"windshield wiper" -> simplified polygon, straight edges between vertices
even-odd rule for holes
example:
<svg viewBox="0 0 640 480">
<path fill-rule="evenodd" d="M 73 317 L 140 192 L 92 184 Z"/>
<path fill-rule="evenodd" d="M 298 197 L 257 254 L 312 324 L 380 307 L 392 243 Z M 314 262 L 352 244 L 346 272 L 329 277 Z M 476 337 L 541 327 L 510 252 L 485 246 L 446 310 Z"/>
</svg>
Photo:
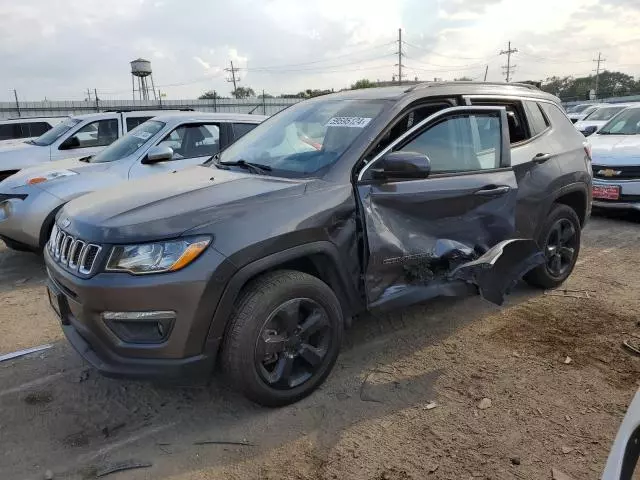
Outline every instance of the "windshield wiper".
<svg viewBox="0 0 640 480">
<path fill-rule="evenodd" d="M 88 156 L 80 158 L 79 157 L 78 161 L 86 163 L 90 163 L 91 158 L 93 158 L 93 156 Z"/>
<path fill-rule="evenodd" d="M 233 162 L 219 162 L 220 165 L 227 166 L 239 166 L 255 173 L 264 175 L 273 170 L 270 166 L 245 161 L 245 160 L 241 159 Z"/>
</svg>

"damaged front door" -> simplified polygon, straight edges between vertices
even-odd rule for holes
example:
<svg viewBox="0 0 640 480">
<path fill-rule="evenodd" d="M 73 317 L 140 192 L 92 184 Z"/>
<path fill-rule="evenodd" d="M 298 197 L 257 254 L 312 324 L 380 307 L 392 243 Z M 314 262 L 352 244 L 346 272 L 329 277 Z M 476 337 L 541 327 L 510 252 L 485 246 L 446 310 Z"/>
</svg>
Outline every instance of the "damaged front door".
<svg viewBox="0 0 640 480">
<path fill-rule="evenodd" d="M 511 164 L 506 112 L 502 107 L 454 107 L 437 112 L 397 139 L 363 168 L 358 177 L 357 189 L 366 228 L 367 246 L 365 274 L 365 286 L 370 308 L 395 307 L 410 304 L 440 295 L 457 295 L 479 289 L 486 299 L 501 304 L 505 290 L 530 268 L 536 265 L 541 255 L 532 240 L 513 240 L 518 185 Z"/>
</svg>

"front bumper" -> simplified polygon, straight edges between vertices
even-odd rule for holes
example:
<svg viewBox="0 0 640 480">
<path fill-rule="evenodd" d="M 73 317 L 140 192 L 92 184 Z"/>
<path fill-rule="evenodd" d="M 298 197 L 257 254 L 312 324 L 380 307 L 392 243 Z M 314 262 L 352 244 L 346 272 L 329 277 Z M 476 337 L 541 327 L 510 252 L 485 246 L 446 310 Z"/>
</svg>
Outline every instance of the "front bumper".
<svg viewBox="0 0 640 480">
<path fill-rule="evenodd" d="M 50 214 L 63 204 L 62 200 L 47 192 L 36 188 L 32 188 L 26 191 L 8 195 L 0 195 L 0 235 L 34 250 L 39 249 L 44 224 L 49 218 Z"/>
<path fill-rule="evenodd" d="M 620 198 L 617 200 L 605 200 L 594 198 L 592 203 L 594 207 L 605 209 L 630 210 L 640 210 L 640 180 L 608 180 L 593 178 L 593 186 L 618 186 L 620 189 Z"/>
<path fill-rule="evenodd" d="M 210 247 L 196 262 L 180 271 L 167 274 L 140 276 L 117 273 L 100 273 L 90 278 L 78 278 L 52 260 L 47 248 L 44 253 L 47 267 L 50 296 L 60 317 L 64 334 L 79 354 L 105 376 L 152 380 L 189 385 L 203 382 L 209 379 L 215 364 L 220 339 L 209 338 L 208 334 L 217 303 L 228 279 L 235 270 L 223 256 Z M 175 324 L 167 338 L 161 343 L 133 343 L 124 341 L 110 329 L 101 316 L 105 311 L 144 312 L 157 310 L 171 310 L 176 312 Z"/>
</svg>

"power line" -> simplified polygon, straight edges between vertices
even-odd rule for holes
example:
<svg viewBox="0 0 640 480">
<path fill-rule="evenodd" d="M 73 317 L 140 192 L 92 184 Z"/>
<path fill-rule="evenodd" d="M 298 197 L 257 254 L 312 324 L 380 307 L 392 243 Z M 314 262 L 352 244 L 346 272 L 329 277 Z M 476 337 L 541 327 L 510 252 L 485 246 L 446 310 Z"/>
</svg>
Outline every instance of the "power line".
<svg viewBox="0 0 640 480">
<path fill-rule="evenodd" d="M 247 71 L 254 72 L 272 73 L 293 72 L 313 72 L 336 68 L 343 66 L 350 66 L 369 62 L 375 60 L 387 58 L 391 55 L 396 55 L 394 54 L 379 55 L 358 61 L 351 61 L 334 65 L 324 65 L 315 67 L 303 68 L 294 68 L 272 69 L 268 69 L 249 67 L 244 69 Z"/>
<path fill-rule="evenodd" d="M 440 67 L 444 70 L 453 69 L 458 69 L 463 70 L 469 68 L 474 68 L 479 66 L 483 66 L 487 64 L 487 62 L 478 62 L 473 64 L 459 65 L 449 65 L 435 64 L 430 62 L 426 63 L 418 60 L 411 56 L 404 54 L 403 56 L 408 59 L 410 59 L 414 62 L 428 67 L 432 66 L 436 67 Z"/>
<path fill-rule="evenodd" d="M 440 56 L 446 58 L 451 58 L 463 60 L 485 60 L 491 57 L 470 57 L 456 56 L 449 54 L 445 54 L 437 52 L 433 50 L 429 49 L 404 41 L 403 42 L 404 44 L 417 49 L 424 51 L 433 55 Z"/>
<path fill-rule="evenodd" d="M 511 55 L 519 51 L 515 48 L 511 49 L 511 43 L 509 40 L 507 50 L 502 50 L 498 55 L 507 55 L 507 65 L 502 67 L 505 72 L 506 76 L 506 83 L 510 82 L 512 72 L 515 70 L 516 65 L 511 65 Z"/>
</svg>

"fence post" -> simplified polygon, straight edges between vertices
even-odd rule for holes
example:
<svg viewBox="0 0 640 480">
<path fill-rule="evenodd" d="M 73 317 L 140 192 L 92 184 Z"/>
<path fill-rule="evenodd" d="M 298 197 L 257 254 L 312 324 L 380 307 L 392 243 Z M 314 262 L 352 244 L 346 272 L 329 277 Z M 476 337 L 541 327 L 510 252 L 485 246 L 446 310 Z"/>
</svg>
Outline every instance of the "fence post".
<svg viewBox="0 0 640 480">
<path fill-rule="evenodd" d="M 263 115 L 266 115 L 266 105 L 265 92 L 263 88 L 262 92 L 263 108 Z"/>
<path fill-rule="evenodd" d="M 214 112 L 217 112 L 216 100 L 216 96 L 217 96 L 216 92 L 214 89 L 213 96 L 213 104 Z"/>
</svg>

